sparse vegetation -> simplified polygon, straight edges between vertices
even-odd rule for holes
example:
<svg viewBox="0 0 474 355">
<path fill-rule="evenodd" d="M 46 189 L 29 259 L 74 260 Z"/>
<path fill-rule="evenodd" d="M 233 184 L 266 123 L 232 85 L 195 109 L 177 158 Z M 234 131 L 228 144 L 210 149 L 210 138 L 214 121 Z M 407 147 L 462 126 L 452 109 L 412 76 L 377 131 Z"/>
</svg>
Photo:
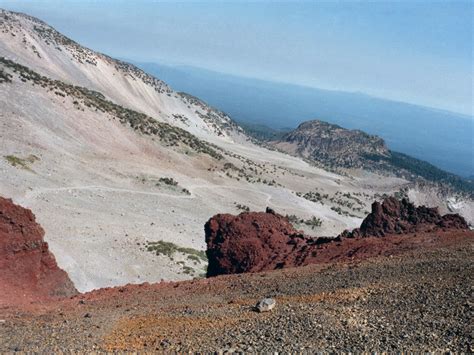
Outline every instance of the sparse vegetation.
<svg viewBox="0 0 474 355">
<path fill-rule="evenodd" d="M 156 186 L 166 185 L 172 188 L 174 187 L 178 187 L 179 183 L 175 180 L 173 178 L 165 177 L 161 177 L 156 184 Z M 179 191 L 184 194 L 187 195 L 191 195 L 191 193 L 188 189 L 184 188 L 181 188 Z"/>
<path fill-rule="evenodd" d="M 302 192 L 296 192 L 297 196 L 302 197 L 310 201 L 314 202 L 318 202 L 322 204 L 324 204 L 324 200 L 327 199 L 328 199 L 329 195 L 327 194 L 322 194 L 318 192 L 313 192 L 311 191 L 303 194 Z"/>
<path fill-rule="evenodd" d="M 3 83 L 11 83 L 12 81 L 12 75 L 6 72 L 2 69 L 0 69 L 0 84 Z"/>
<path fill-rule="evenodd" d="M 408 195 L 408 188 L 400 188 L 400 190 L 395 192 L 393 195 L 396 199 L 400 200 L 405 199 L 409 200 Z"/>
<path fill-rule="evenodd" d="M 201 258 L 193 254 L 189 254 L 187 255 L 187 259 L 188 259 L 192 261 L 196 264 L 196 263 L 200 263 L 201 262 Z"/>
<path fill-rule="evenodd" d="M 196 107 L 195 113 L 219 136 L 223 136 L 225 131 L 231 130 L 240 130 L 240 129 L 229 116 L 225 113 L 209 105 L 200 99 L 194 96 L 187 93 L 182 92 L 178 92 L 177 95 L 181 97 L 188 105 L 189 108 L 192 105 Z"/>
<path fill-rule="evenodd" d="M 321 219 L 314 216 L 312 218 L 308 219 L 303 222 L 306 225 L 311 226 L 312 230 L 313 229 L 317 227 L 320 227 L 322 225 L 322 221 Z"/>
<path fill-rule="evenodd" d="M 342 209 L 338 206 L 332 206 L 331 209 L 332 210 L 336 212 L 340 215 L 354 217 L 358 217 L 358 216 L 351 213 Z"/>
<path fill-rule="evenodd" d="M 112 102 L 107 100 L 101 93 L 82 87 L 71 85 L 57 80 L 53 80 L 39 74 L 22 65 L 16 63 L 3 57 L 0 57 L 0 64 L 9 69 L 25 81 L 30 81 L 35 85 L 39 85 L 61 97 L 71 96 L 73 100 L 93 110 L 107 113 L 118 119 L 121 123 L 130 127 L 141 134 L 155 136 L 166 146 L 173 147 L 186 146 L 198 153 L 206 154 L 217 160 L 221 160 L 224 157 L 216 151 L 215 146 L 198 138 L 187 131 L 163 122 L 160 122 L 146 115 L 121 106 Z"/>
<path fill-rule="evenodd" d="M 146 247 L 147 251 L 156 253 L 156 255 L 163 255 L 168 256 L 171 260 L 175 253 L 179 253 L 187 255 L 189 259 L 201 262 L 207 262 L 207 259 L 205 251 L 202 251 L 191 248 L 181 247 L 171 242 L 161 241 L 154 242 L 147 242 Z"/>
<path fill-rule="evenodd" d="M 171 186 L 177 186 L 178 184 L 177 180 L 176 182 L 173 178 L 163 177 L 159 179 L 159 184 L 163 183 L 163 184 Z"/>
<path fill-rule="evenodd" d="M 38 157 L 32 154 L 31 154 L 25 158 L 21 158 L 13 155 L 8 155 L 3 157 L 7 160 L 11 165 L 15 167 L 19 167 L 26 170 L 32 171 L 31 167 L 30 169 L 30 164 L 32 164 L 37 161 L 41 159 Z"/>
<path fill-rule="evenodd" d="M 235 202 L 234 203 L 235 207 L 239 210 L 246 212 L 250 212 L 250 208 L 247 206 L 246 205 Z"/>
<path fill-rule="evenodd" d="M 221 151 L 223 154 L 232 159 L 236 159 L 238 162 L 234 163 L 229 161 L 223 164 L 221 171 L 224 172 L 227 177 L 237 180 L 237 181 L 244 180 L 250 183 L 261 183 L 270 186 L 283 186 L 274 179 L 266 178 L 264 174 L 268 174 L 274 177 L 279 173 L 282 175 L 289 171 L 275 165 L 276 164 L 257 163 L 247 158 L 220 148 L 216 147 L 216 149 Z M 240 167 L 235 164 L 238 164 L 241 163 Z"/>
<path fill-rule="evenodd" d="M 272 141 L 281 139 L 284 135 L 290 131 L 290 129 L 277 130 L 261 124 L 255 124 L 243 122 L 239 121 L 238 124 L 242 127 L 246 134 L 258 141 Z"/>
<path fill-rule="evenodd" d="M 290 223 L 295 224 L 300 223 L 298 222 L 303 221 L 303 219 L 299 219 L 296 215 L 287 215 L 285 216 Z"/>
<path fill-rule="evenodd" d="M 295 215 L 287 215 L 285 216 L 292 225 L 297 229 L 298 225 L 304 225 L 310 226 L 313 231 L 316 227 L 320 227 L 322 225 L 322 221 L 320 218 L 313 216 L 309 219 L 304 220 L 306 219 L 299 218 Z"/>
<path fill-rule="evenodd" d="M 182 266 L 183 272 L 183 273 L 189 275 L 193 274 L 195 270 L 191 267 L 184 265 Z"/>
<path fill-rule="evenodd" d="M 316 203 L 320 203 L 324 205 L 326 203 L 339 205 L 337 206 L 332 206 L 331 209 L 341 215 L 349 216 L 354 217 L 358 217 L 358 216 L 348 211 L 344 210 L 339 206 L 345 207 L 349 209 L 354 212 L 358 212 L 363 213 L 363 208 L 365 205 L 363 201 L 354 195 L 348 192 L 344 193 L 337 191 L 334 195 L 330 197 L 329 194 L 325 194 L 315 191 L 311 191 L 306 193 L 300 192 L 296 192 L 296 195 L 303 198 Z M 369 197 L 368 195 L 365 197 Z"/>
<path fill-rule="evenodd" d="M 337 191 L 334 196 L 329 199 L 330 202 L 334 203 L 343 207 L 346 207 L 354 211 L 361 211 L 362 207 L 364 207 L 364 203 L 359 199 L 357 197 L 353 196 L 348 192 L 349 193 L 342 193 L 339 191 Z M 357 208 L 356 205 L 360 205 Z"/>
</svg>

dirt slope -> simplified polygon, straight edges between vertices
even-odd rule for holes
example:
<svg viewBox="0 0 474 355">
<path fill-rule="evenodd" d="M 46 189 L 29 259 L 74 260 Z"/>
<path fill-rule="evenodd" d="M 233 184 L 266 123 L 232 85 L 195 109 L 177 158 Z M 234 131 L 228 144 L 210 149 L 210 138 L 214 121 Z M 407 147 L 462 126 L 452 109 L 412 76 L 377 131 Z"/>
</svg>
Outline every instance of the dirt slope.
<svg viewBox="0 0 474 355">
<path fill-rule="evenodd" d="M 188 130 L 194 134 L 207 137 L 232 140 L 232 136 L 241 132 L 240 128 L 224 113 L 210 107 L 204 103 L 189 96 L 179 94 L 162 81 L 149 75 L 132 65 L 86 48 L 60 33 L 39 19 L 23 14 L 0 9 L 0 55 L 27 66 L 43 75 L 75 85 L 82 86 L 100 92 L 113 101 L 124 106 L 147 114 L 163 122 L 167 122 Z"/>
</svg>

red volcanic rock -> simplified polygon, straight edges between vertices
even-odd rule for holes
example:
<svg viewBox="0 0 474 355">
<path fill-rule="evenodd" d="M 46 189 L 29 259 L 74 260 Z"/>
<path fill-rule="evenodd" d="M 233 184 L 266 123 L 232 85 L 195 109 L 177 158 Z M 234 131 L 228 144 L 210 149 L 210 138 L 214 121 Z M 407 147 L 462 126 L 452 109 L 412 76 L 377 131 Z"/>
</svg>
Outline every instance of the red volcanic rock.
<svg viewBox="0 0 474 355">
<path fill-rule="evenodd" d="M 447 229 L 469 229 L 469 226 L 464 218 L 458 214 L 447 214 L 443 216 L 442 216 L 441 220 L 437 223 L 437 226 Z"/>
<path fill-rule="evenodd" d="M 207 276 L 212 276 L 223 274 L 254 272 L 301 265 L 315 246 L 333 240 L 325 238 L 311 238 L 294 229 L 285 217 L 277 214 L 272 209 L 267 209 L 267 213 L 261 212 L 242 213 L 237 216 L 226 214 L 219 214 L 211 218 L 205 225 L 207 249 L 206 253 L 209 261 Z"/>
<path fill-rule="evenodd" d="M 219 214 L 211 218 L 205 225 L 208 261 L 209 261 L 207 276 L 261 271 L 319 263 L 364 259 L 380 255 L 389 255 L 417 247 L 425 247 L 432 244 L 433 230 L 469 230 L 466 222 L 460 215 L 450 215 L 440 216 L 436 208 L 417 207 L 405 200 L 399 201 L 393 198 L 388 198 L 382 204 L 374 202 L 371 213 L 365 219 L 360 227 L 351 232 L 346 231 L 336 238 L 312 238 L 294 229 L 286 218 L 267 208 L 267 212 L 248 212 L 235 216 L 228 214 Z M 417 237 L 413 234 L 406 236 L 415 232 L 423 233 Z"/>
<path fill-rule="evenodd" d="M 54 256 L 48 251 L 48 245 L 43 239 L 44 231 L 40 225 L 36 223 L 34 215 L 30 210 L 14 204 L 11 199 L 0 198 L 0 305 L 9 305 L 74 295 L 77 291 L 66 273 L 57 266 Z"/>
<path fill-rule="evenodd" d="M 469 229 L 468 224 L 460 215 L 456 214 L 440 215 L 437 208 L 430 208 L 423 206 L 416 207 L 406 199 L 398 200 L 393 197 L 389 197 L 381 203 L 375 201 L 372 205 L 372 211 L 363 221 L 360 228 L 354 229 L 352 232 L 346 231 L 340 237 L 365 237 L 369 236 L 382 237 L 388 234 L 404 234 L 419 231 L 426 231 L 439 228 L 460 229 Z"/>
</svg>

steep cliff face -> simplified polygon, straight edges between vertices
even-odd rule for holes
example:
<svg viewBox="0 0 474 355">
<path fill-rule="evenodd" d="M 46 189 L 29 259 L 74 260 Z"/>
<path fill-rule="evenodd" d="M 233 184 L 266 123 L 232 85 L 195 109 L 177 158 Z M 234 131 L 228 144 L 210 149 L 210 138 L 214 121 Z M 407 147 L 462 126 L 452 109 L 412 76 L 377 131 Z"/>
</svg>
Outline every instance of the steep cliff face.
<svg viewBox="0 0 474 355">
<path fill-rule="evenodd" d="M 359 130 L 351 130 L 345 129 L 336 125 L 316 120 L 305 122 L 299 125 L 297 129 L 283 136 L 281 140 L 271 143 L 280 149 L 321 163 L 325 165 L 352 168 L 357 168 L 370 166 L 375 164 L 373 159 L 367 159 L 366 156 L 375 157 L 388 157 L 390 154 L 383 140 L 379 137 L 367 134 Z"/>
<path fill-rule="evenodd" d="M 346 231 L 336 238 L 322 237 L 316 238 L 307 236 L 293 228 L 286 218 L 268 209 L 266 213 L 260 212 L 248 212 L 235 216 L 227 214 L 219 214 L 211 218 L 205 225 L 208 261 L 209 259 L 208 276 L 261 271 L 337 261 L 350 261 L 382 255 L 390 255 L 433 244 L 433 238 L 438 238 L 434 232 L 462 232 L 471 233 L 466 222 L 461 216 L 453 214 L 441 216 L 436 208 L 417 207 L 405 200 L 400 201 L 389 197 L 382 204 L 375 202 L 372 207 L 372 211 L 365 219 L 360 227 L 352 231 Z"/>
<path fill-rule="evenodd" d="M 36 223 L 34 214 L 30 210 L 14 204 L 11 199 L 0 198 L 0 304 L 15 304 L 34 301 L 39 301 L 55 297 L 66 297 L 78 293 L 66 273 L 58 267 L 54 257 L 48 249 L 48 245 L 43 239 L 44 231 L 40 225 Z"/>
</svg>

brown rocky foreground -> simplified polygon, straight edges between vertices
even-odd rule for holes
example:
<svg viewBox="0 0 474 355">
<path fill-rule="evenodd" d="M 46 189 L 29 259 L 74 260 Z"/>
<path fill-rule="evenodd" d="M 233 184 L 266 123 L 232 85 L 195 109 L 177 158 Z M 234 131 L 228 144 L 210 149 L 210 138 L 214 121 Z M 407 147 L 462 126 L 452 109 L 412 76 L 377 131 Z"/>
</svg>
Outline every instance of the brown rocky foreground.
<svg viewBox="0 0 474 355">
<path fill-rule="evenodd" d="M 126 350 L 133 351 L 245 351 L 249 352 L 328 351 L 440 351 L 472 352 L 472 318 L 474 307 L 472 296 L 474 281 L 474 232 L 458 231 L 421 234 L 405 236 L 419 247 L 394 256 L 382 256 L 355 262 L 331 263 L 257 273 L 237 274 L 177 283 L 146 284 L 99 290 L 54 303 L 31 305 L 28 312 L 20 309 L 1 309 L 0 338 L 0 350 L 55 352 L 60 351 Z M 263 297 L 273 297 L 278 304 L 271 312 L 259 313 L 252 310 L 255 303 Z M 402 236 L 396 236 L 392 244 L 403 245 Z"/>
<path fill-rule="evenodd" d="M 474 232 L 467 230 L 457 217 L 436 218 L 418 229 L 411 224 L 412 232 L 362 237 L 341 237 L 339 241 L 319 243 L 317 255 L 324 255 L 317 264 L 255 273 L 236 274 L 183 282 L 134 285 L 104 289 L 60 299 L 48 295 L 21 302 L 3 303 L 0 309 L 0 352 L 19 351 L 39 352 L 80 351 L 135 351 L 166 352 L 179 351 L 278 352 L 353 351 L 473 351 L 472 329 L 474 276 Z M 22 223 L 12 219 L 2 227 L 3 239 L 13 231 L 24 239 L 28 230 L 38 237 L 43 231 L 36 228 L 30 211 L 14 206 L 15 214 L 2 213 L 5 222 L 12 216 L 26 216 Z M 256 313 L 252 307 L 265 296 L 276 300 L 276 307 L 268 313 Z M 411 211 L 406 217 L 393 217 L 403 225 L 414 220 Z M 23 248 L 37 261 L 36 249 Z M 263 214 L 270 219 L 279 217 L 270 211 Z M 458 222 L 449 226 L 438 224 L 446 220 Z M 46 259 L 51 257 L 41 243 Z M 384 223 L 391 228 L 399 224 Z M 57 274 L 56 267 L 51 267 L 52 273 Z M 37 270 L 38 263 L 28 270 Z M 384 210 L 374 205 L 374 211 Z"/>
</svg>

